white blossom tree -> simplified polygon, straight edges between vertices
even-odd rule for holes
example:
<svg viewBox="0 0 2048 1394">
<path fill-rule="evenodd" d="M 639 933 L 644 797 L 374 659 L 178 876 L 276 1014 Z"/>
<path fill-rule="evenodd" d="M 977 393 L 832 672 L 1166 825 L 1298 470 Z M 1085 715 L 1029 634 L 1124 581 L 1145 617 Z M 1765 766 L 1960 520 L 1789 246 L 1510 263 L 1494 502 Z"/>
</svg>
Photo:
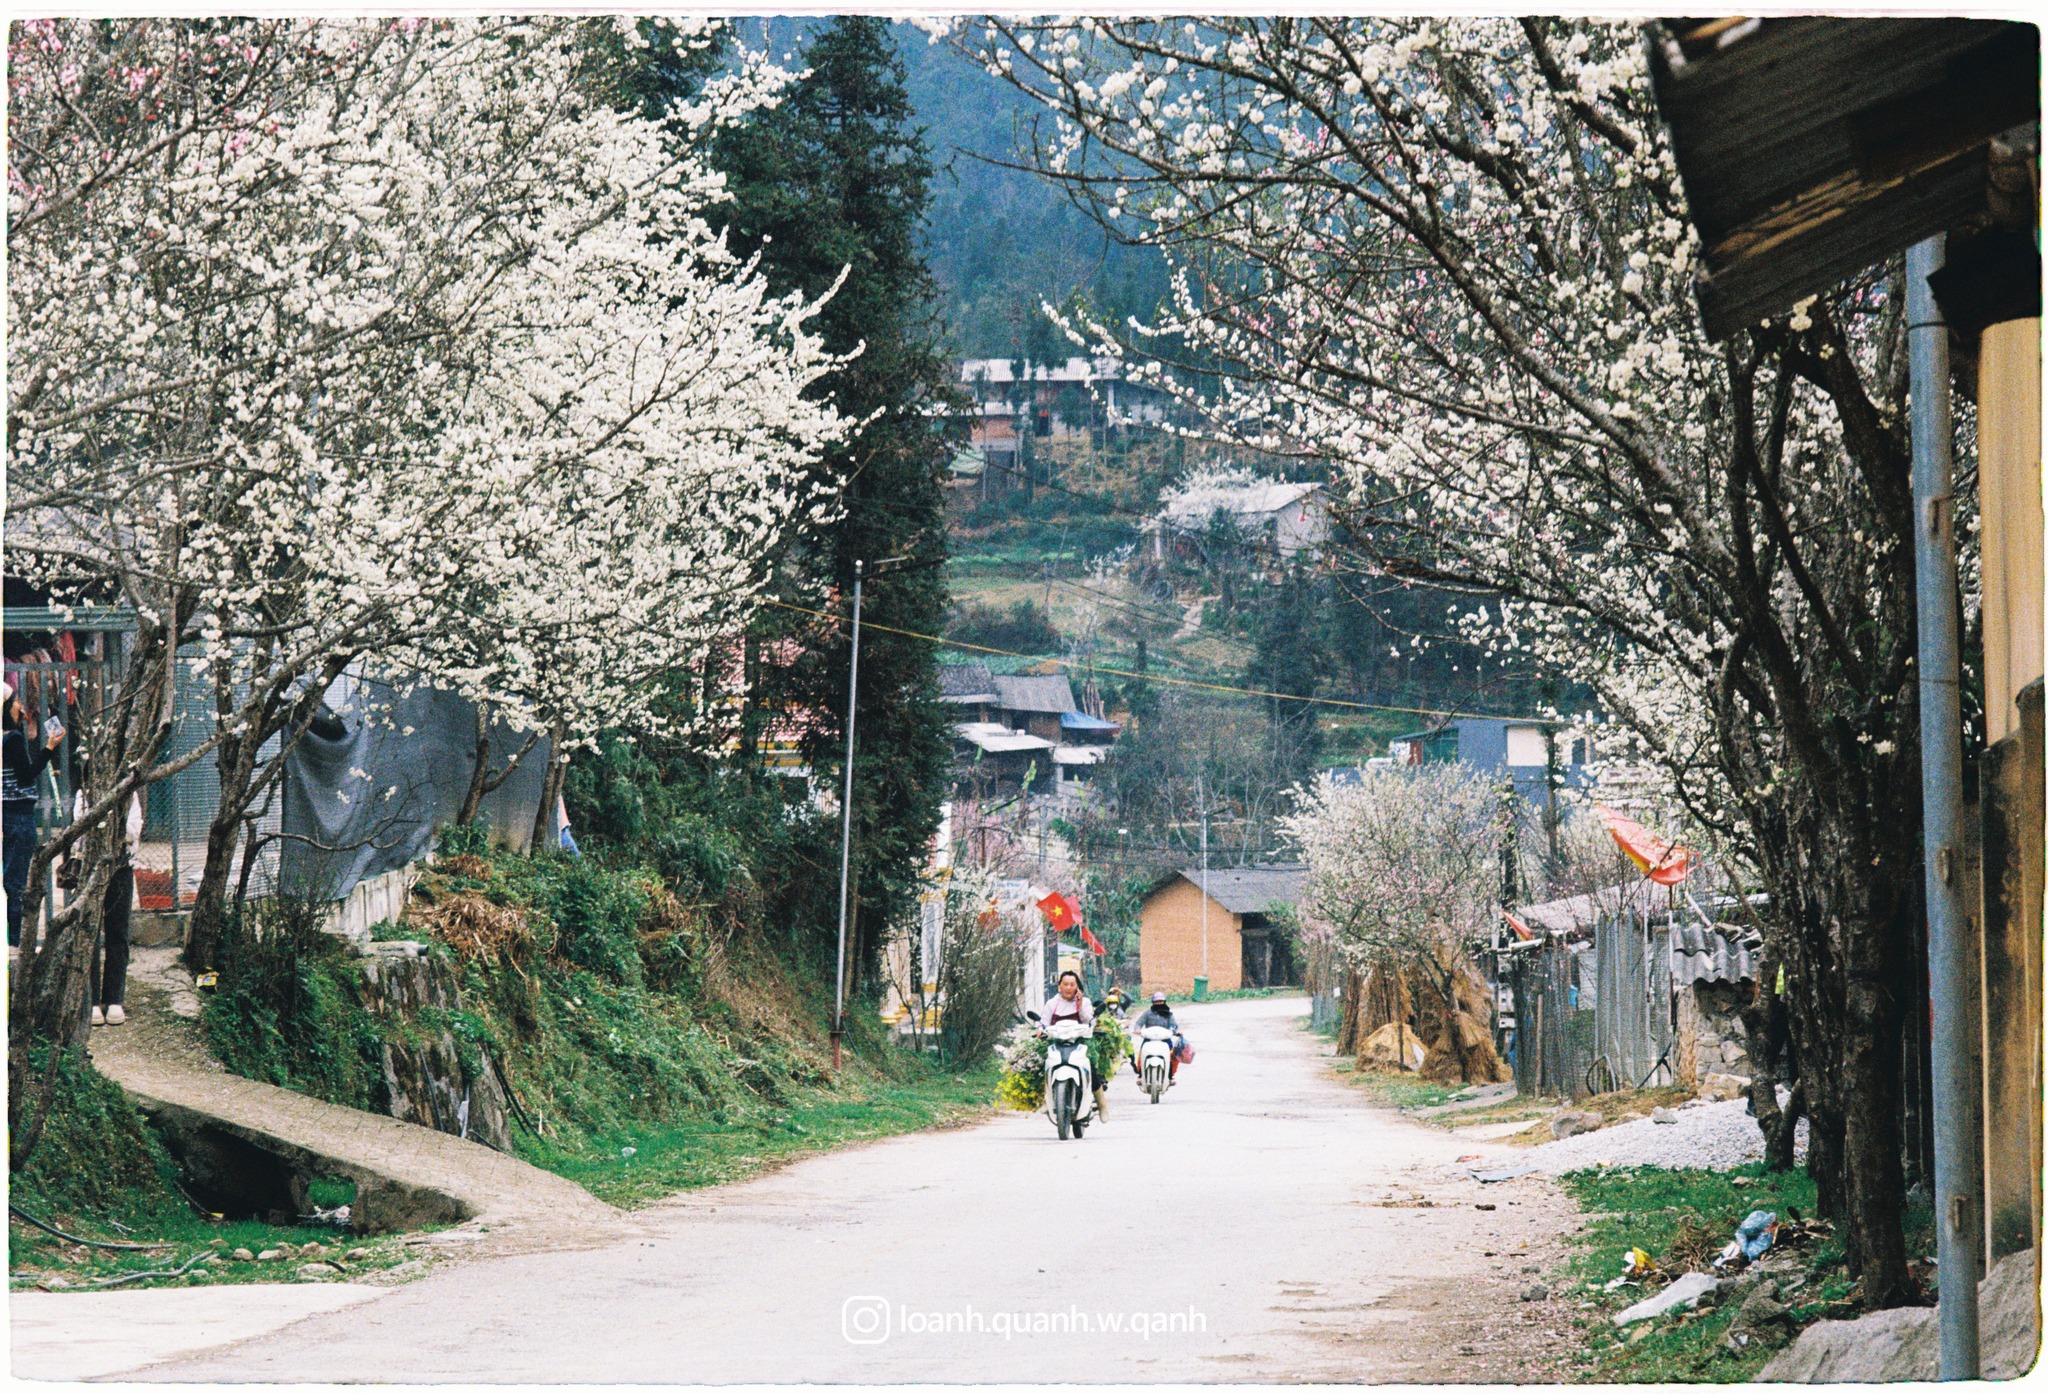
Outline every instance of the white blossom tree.
<svg viewBox="0 0 2048 1394">
<path fill-rule="evenodd" d="M 1917 882 L 1911 520 L 1900 298 L 1882 270 L 1721 346 L 1705 340 L 1689 295 L 1698 255 L 1633 28 L 1585 21 L 1233 18 L 990 22 L 957 41 L 1045 105 L 1034 152 L 1040 167 L 1119 236 L 1165 247 L 1175 262 L 1174 299 L 1150 324 L 1067 323 L 1072 334 L 1189 401 L 1215 435 L 1331 461 L 1360 564 L 1481 599 L 1471 632 L 1494 650 L 1588 685 L 1619 733 L 1656 764 L 1693 819 L 1752 868 L 1770 894 L 1769 961 L 1784 968 L 1813 1139 L 1810 1164 L 1874 1306 L 1905 1301 L 1898 1031 L 1915 994 L 1909 952 Z M 1198 399 L 1163 368 L 1180 357 L 1221 369 L 1221 390 Z"/>
<path fill-rule="evenodd" d="M 1410 767 L 1367 767 L 1356 783 L 1336 784 L 1328 777 L 1296 791 L 1296 811 L 1280 819 L 1283 830 L 1299 851 L 1310 872 L 1303 907 L 1307 917 L 1328 928 L 1337 952 L 1358 976 L 1389 962 L 1420 972 L 1443 996 L 1446 1018 L 1454 1024 L 1447 1044 L 1456 1049 L 1457 980 L 1468 971 L 1470 945 L 1489 941 L 1500 917 L 1501 856 L 1514 834 L 1513 816 L 1500 789 L 1460 763 Z"/>
<path fill-rule="evenodd" d="M 845 426 L 804 390 L 833 363 L 803 326 L 815 305 L 771 296 L 704 220 L 723 183 L 682 131 L 706 134 L 773 100 L 787 74 L 748 60 L 659 125 L 592 97 L 593 21 L 33 20 L 10 29 L 9 568 L 65 598 L 125 602 L 139 615 L 127 680 L 91 740 L 93 814 L 58 841 L 84 836 L 135 785 L 165 775 L 172 664 L 184 661 L 211 679 L 221 786 L 192 933 L 201 967 L 217 934 L 243 812 L 266 791 L 336 675 L 362 660 L 450 684 L 572 738 L 633 713 L 646 675 L 697 661 L 712 635 L 744 620 L 765 553 L 817 500 L 802 483 L 818 450 Z M 79 914 L 53 922 L 51 964 L 78 956 Z M 62 1037 L 67 1009 L 52 996 L 40 1018 Z M 31 982 L 67 981 L 25 971 L 17 981 L 17 1023 Z"/>
</svg>

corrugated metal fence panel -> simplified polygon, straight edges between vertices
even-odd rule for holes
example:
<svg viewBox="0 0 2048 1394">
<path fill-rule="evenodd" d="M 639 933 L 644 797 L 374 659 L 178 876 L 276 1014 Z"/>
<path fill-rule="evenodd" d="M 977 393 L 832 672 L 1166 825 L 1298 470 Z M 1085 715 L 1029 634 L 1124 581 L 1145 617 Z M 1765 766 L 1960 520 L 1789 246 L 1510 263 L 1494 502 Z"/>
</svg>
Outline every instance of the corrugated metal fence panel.
<svg viewBox="0 0 2048 1394">
<path fill-rule="evenodd" d="M 1646 916 L 1631 911 L 1601 920 L 1595 928 L 1595 970 L 1597 981 L 1593 1058 L 1605 1063 L 1619 1087 L 1672 1082 L 1676 1076 L 1668 1060 L 1659 1065 L 1673 1039 L 1666 931 L 1652 926 Z"/>
<path fill-rule="evenodd" d="M 1578 957 L 1562 944 L 1550 943 L 1518 955 L 1509 974 L 1515 1013 L 1514 1070 L 1518 1093 L 1528 1097 L 1549 1096 L 1580 1097 L 1585 1091 L 1585 1079 L 1595 1035 L 1593 1013 L 1579 1008 Z"/>
</svg>

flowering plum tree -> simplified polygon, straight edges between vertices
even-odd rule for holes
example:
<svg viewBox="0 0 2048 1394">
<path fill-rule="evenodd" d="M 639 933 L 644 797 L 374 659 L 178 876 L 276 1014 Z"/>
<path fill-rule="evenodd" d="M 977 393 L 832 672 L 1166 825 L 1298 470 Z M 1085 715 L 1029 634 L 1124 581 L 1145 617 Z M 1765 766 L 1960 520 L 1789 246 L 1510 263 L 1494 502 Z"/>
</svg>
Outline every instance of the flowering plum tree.
<svg viewBox="0 0 2048 1394">
<path fill-rule="evenodd" d="M 118 789 L 161 776 L 174 662 L 211 679 L 222 800 L 210 834 L 189 952 L 204 967 L 216 938 L 243 814 L 267 790 L 337 674 L 359 660 L 456 686 L 570 742 L 643 713 L 648 677 L 697 662 L 712 635 L 744 620 L 765 553 L 823 499 L 805 478 L 843 423 L 804 390 L 836 361 L 804 327 L 817 303 L 773 294 L 704 219 L 724 185 L 683 131 L 708 135 L 775 98 L 787 75 L 746 60 L 661 124 L 591 97 L 591 20 L 23 21 L 10 30 L 9 566 L 59 597 L 127 602 L 139 616 L 125 688 L 108 707 L 127 727 L 91 732 L 95 813 L 116 806 Z M 54 1002 L 43 1023 L 62 1035 L 65 1012 Z"/>
<path fill-rule="evenodd" d="M 1911 518 L 1900 300 L 1879 272 L 1718 346 L 1704 338 L 1688 293 L 1698 254 L 1633 29 L 1619 24 L 1531 19 L 1229 18 L 994 23 L 955 40 L 1045 105 L 1034 152 L 1041 168 L 1120 236 L 1165 247 L 1176 265 L 1172 301 L 1148 324 L 1067 320 L 1068 332 L 1191 400 L 1215 434 L 1330 460 L 1351 538 L 1367 567 L 1484 599 L 1469 630 L 1494 650 L 1584 683 L 1702 827 L 1751 867 L 1769 893 L 1770 959 L 1783 964 L 1813 1141 L 1810 1165 L 1875 1306 L 1908 1299 L 1902 1232 L 1899 1026 L 1917 994 L 1910 951 L 1917 880 Z M 1180 356 L 1221 367 L 1221 390 L 1197 400 L 1161 367 Z"/>
<path fill-rule="evenodd" d="M 1512 832 L 1512 816 L 1499 790 L 1462 765 L 1453 763 L 1410 767 L 1367 767 L 1357 783 L 1338 785 L 1326 777 L 1297 791 L 1296 810 L 1279 821 L 1310 870 L 1304 906 L 1308 918 L 1328 928 L 1338 953 L 1358 975 L 1388 960 L 1421 972 L 1443 992 L 1449 1018 L 1455 1021 L 1457 977 L 1467 969 L 1469 945 L 1489 939 L 1499 917 L 1500 856 Z M 1458 1044 L 1454 1029 L 1447 1043 Z"/>
</svg>

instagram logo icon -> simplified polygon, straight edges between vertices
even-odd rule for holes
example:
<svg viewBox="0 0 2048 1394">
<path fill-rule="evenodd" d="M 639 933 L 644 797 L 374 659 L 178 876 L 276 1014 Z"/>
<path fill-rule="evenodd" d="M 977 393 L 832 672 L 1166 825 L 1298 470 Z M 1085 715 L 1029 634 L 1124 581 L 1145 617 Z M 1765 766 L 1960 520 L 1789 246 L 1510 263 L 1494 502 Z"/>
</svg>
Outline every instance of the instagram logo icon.
<svg viewBox="0 0 2048 1394">
<path fill-rule="evenodd" d="M 880 1344 L 889 1340 L 891 1325 L 890 1307 L 887 1298 L 871 1296 L 854 1296 L 846 1299 L 842 1308 L 842 1335 L 851 1344 Z"/>
</svg>

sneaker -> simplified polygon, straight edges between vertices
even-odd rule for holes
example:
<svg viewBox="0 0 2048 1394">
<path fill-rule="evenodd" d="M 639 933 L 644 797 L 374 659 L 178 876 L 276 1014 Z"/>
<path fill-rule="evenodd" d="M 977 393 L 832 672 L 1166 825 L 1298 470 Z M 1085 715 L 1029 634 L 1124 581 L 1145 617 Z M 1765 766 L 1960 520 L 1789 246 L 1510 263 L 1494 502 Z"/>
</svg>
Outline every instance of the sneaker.
<svg viewBox="0 0 2048 1394">
<path fill-rule="evenodd" d="M 105 1018 L 101 1007 L 97 1005 L 92 1007 L 90 1021 L 93 1026 L 105 1025 Z"/>
<path fill-rule="evenodd" d="M 124 1024 L 126 1019 L 125 1011 L 122 1005 L 117 1003 L 106 1006 L 104 1012 L 106 1024 L 113 1025 Z"/>
</svg>

